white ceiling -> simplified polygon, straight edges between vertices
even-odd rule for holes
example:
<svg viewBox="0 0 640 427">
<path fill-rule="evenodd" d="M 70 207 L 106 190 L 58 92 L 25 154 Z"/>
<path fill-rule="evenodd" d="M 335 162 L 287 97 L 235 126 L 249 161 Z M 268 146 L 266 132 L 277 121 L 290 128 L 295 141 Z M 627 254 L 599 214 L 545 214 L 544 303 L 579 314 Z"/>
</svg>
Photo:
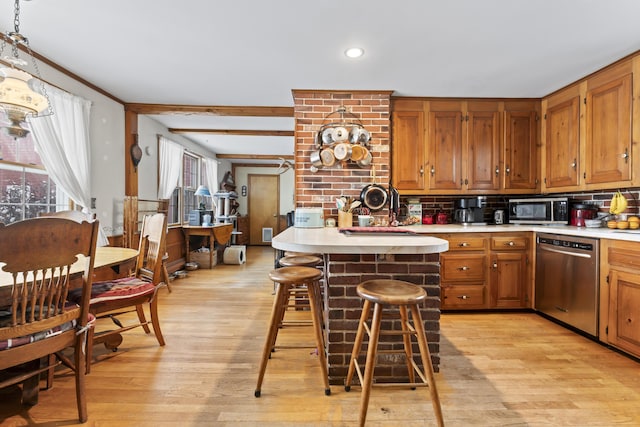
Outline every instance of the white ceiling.
<svg viewBox="0 0 640 427">
<path fill-rule="evenodd" d="M 640 0 L 325 0 L 318 2 L 295 0 L 227 0 L 38 0 L 21 2 L 20 32 L 29 38 L 32 49 L 123 101 L 134 103 L 234 106 L 293 106 L 292 89 L 393 90 L 397 96 L 505 97 L 541 97 L 640 49 Z M 217 152 L 284 155 L 293 153 L 293 137 L 248 137 L 202 134 L 183 135 Z M 192 128 L 293 130 L 293 118 L 250 118 L 185 115 L 161 115 L 153 117 L 170 128 Z M 13 30 L 13 0 L 0 0 L 0 30 Z M 342 55 L 346 47 L 363 46 L 366 56 L 356 61 Z"/>
</svg>

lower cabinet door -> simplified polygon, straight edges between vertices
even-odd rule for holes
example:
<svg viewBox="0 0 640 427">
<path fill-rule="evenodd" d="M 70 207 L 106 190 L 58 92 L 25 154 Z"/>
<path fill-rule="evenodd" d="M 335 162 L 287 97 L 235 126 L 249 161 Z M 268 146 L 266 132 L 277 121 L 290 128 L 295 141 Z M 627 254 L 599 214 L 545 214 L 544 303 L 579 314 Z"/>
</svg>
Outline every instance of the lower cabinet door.
<svg viewBox="0 0 640 427">
<path fill-rule="evenodd" d="M 640 279 L 639 275 L 628 272 L 624 272 L 610 269 L 610 278 L 609 312 L 608 335 L 608 340 L 610 344 L 635 355 L 640 357 Z"/>
</svg>

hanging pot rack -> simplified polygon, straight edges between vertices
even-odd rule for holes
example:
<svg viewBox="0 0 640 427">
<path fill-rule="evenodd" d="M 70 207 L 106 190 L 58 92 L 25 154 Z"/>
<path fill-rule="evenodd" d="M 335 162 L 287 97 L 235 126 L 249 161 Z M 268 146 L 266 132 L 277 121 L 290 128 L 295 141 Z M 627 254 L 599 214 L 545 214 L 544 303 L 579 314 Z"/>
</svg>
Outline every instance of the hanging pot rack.
<svg viewBox="0 0 640 427">
<path fill-rule="evenodd" d="M 316 135 L 314 143 L 316 150 L 310 156 L 312 164 L 311 171 L 315 172 L 324 167 L 331 167 L 338 163 L 350 161 L 354 162 L 361 167 L 367 166 L 371 163 L 372 157 L 368 148 L 371 136 L 357 116 L 343 106 L 324 117 L 323 123 Z"/>
</svg>

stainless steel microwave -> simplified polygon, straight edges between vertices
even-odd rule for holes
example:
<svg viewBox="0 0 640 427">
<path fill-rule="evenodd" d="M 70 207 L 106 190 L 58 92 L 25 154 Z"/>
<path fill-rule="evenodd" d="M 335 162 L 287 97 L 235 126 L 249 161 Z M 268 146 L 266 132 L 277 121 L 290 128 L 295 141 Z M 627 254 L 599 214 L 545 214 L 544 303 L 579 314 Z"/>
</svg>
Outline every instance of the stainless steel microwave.
<svg viewBox="0 0 640 427">
<path fill-rule="evenodd" d="M 570 214 L 569 209 L 569 202 L 567 197 L 551 197 L 547 198 L 510 199 L 508 202 L 508 222 L 515 224 L 524 224 L 565 225 L 569 223 Z"/>
</svg>

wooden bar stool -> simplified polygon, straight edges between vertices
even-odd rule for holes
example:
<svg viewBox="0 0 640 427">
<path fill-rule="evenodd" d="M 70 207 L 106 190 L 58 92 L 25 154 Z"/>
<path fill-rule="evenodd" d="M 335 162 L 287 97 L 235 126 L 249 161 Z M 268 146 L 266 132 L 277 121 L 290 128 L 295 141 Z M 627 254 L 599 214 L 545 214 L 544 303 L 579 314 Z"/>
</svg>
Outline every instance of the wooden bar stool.
<svg viewBox="0 0 640 427">
<path fill-rule="evenodd" d="M 345 390 L 349 392 L 354 372 L 357 372 L 362 389 L 359 418 L 360 426 L 364 426 L 366 418 L 378 350 L 379 335 L 403 335 L 404 350 L 390 352 L 404 352 L 408 369 L 409 383 L 401 383 L 412 387 L 421 386 L 428 386 L 434 411 L 439 426 L 444 426 L 443 416 L 434 378 L 433 369 L 419 306 L 427 297 L 425 290 L 418 286 L 407 282 L 396 280 L 371 280 L 358 284 L 357 289 L 358 295 L 364 299 L 364 303 L 345 382 Z M 381 331 L 381 322 L 384 306 L 398 306 L 402 328 L 401 331 Z M 366 330 L 369 340 L 363 377 L 358 358 Z M 411 336 L 417 337 L 423 369 L 416 364 L 413 358 Z M 419 376 L 422 382 L 415 382 L 415 372 Z M 373 315 L 370 327 L 368 322 L 373 307 Z M 412 322 L 409 321 L 408 309 L 411 313 Z M 385 386 L 402 384 L 392 384 L 384 383 Z"/>
<path fill-rule="evenodd" d="M 279 265 L 282 267 L 292 267 L 296 266 L 315 267 L 319 266 L 324 262 L 321 258 L 315 255 L 307 254 L 297 254 L 295 255 L 286 255 L 279 260 Z M 298 310 L 309 309 L 308 300 L 306 296 L 307 290 L 305 285 L 300 286 L 293 286 L 289 287 L 289 296 L 285 310 L 283 310 L 283 317 L 282 322 L 284 319 L 284 313 L 287 309 L 292 308 Z M 305 321 L 300 322 L 293 322 L 299 324 L 309 324 Z M 274 281 L 274 295 L 276 284 Z"/>
<path fill-rule="evenodd" d="M 330 395 L 331 391 L 329 386 L 327 362 L 325 351 L 325 342 L 322 329 L 323 325 L 320 292 L 320 279 L 323 275 L 322 271 L 316 268 L 303 266 L 285 267 L 273 270 L 269 274 L 270 279 L 277 284 L 268 333 L 265 341 L 256 389 L 254 395 L 259 398 L 261 394 L 261 386 L 263 381 L 267 363 L 275 346 L 278 333 L 290 293 L 290 288 L 304 286 L 307 294 L 315 337 L 318 356 L 324 383 L 326 395 Z"/>
</svg>

